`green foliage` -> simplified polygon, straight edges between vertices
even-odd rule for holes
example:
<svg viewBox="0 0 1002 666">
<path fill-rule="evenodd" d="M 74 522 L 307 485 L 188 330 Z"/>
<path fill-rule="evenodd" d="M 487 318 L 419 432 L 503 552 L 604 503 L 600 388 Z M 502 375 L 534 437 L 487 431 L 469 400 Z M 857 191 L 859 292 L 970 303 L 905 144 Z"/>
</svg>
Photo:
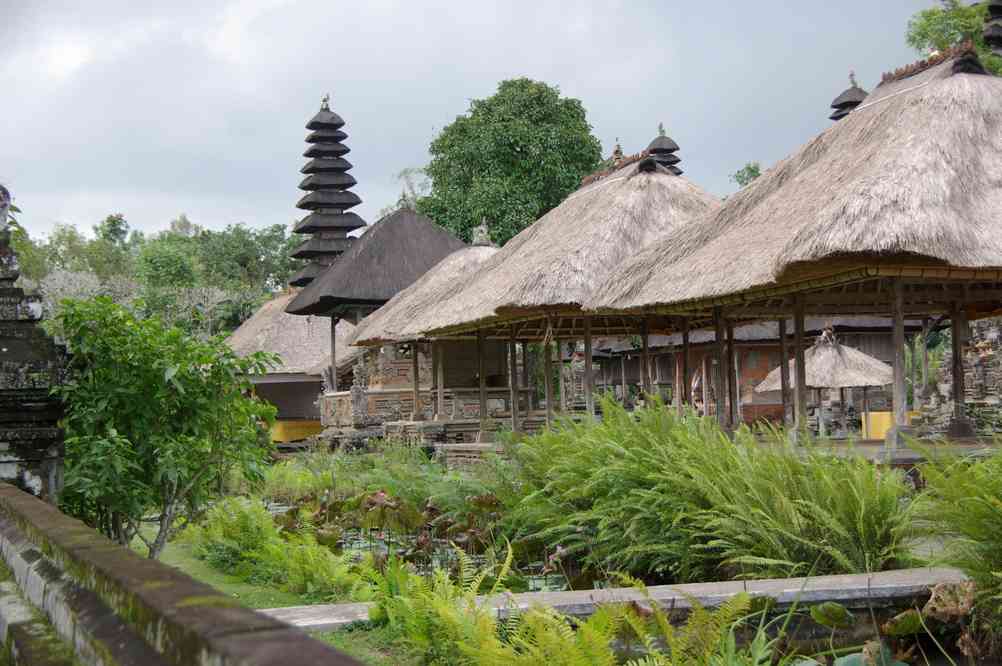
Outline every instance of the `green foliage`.
<svg viewBox="0 0 1002 666">
<path fill-rule="evenodd" d="M 713 420 L 689 416 L 681 420 L 660 405 L 630 413 L 611 400 L 604 400 L 602 422 L 564 423 L 554 430 L 529 438 L 516 449 L 525 486 L 534 489 L 517 507 L 512 520 L 521 537 L 561 546 L 565 554 L 597 570 L 617 570 L 678 580 L 712 580 L 724 577 L 764 577 L 875 571 L 896 567 L 907 555 L 904 540 L 910 516 L 907 487 L 900 473 L 880 470 L 862 458 L 829 456 L 820 450 L 792 448 L 779 433 L 767 434 L 768 443 L 762 445 L 748 428 L 740 429 L 731 440 Z"/>
<path fill-rule="evenodd" d="M 761 175 L 761 168 L 759 162 L 750 162 L 729 177 L 731 180 L 736 183 L 742 188 L 747 186 Z"/>
<path fill-rule="evenodd" d="M 417 200 L 419 210 L 466 241 L 471 241 L 471 230 L 486 219 L 493 242 L 502 244 L 554 207 L 579 186 L 582 177 L 596 170 L 601 158 L 599 141 L 593 136 L 580 100 L 561 97 L 558 89 L 541 82 L 520 78 L 501 82 L 496 93 L 490 97 L 472 101 L 468 112 L 446 126 L 429 147 L 433 159 L 425 171 L 432 181 L 431 193 Z"/>
<path fill-rule="evenodd" d="M 270 446 L 264 425 L 273 421 L 274 408 L 253 398 L 248 375 L 263 373 L 273 360 L 260 353 L 241 359 L 221 340 L 198 341 L 176 328 L 167 328 L 157 319 L 138 320 L 131 312 L 103 297 L 90 301 L 64 301 L 57 321 L 72 354 L 71 378 L 58 390 L 66 405 L 66 480 L 63 508 L 127 545 L 148 511 L 157 511 L 160 525 L 155 542 L 148 544 L 151 558 L 158 555 L 181 507 L 196 511 L 206 500 L 213 484 L 234 465 L 254 477 Z"/>
<path fill-rule="evenodd" d="M 945 542 L 945 551 L 941 558 L 945 563 L 963 570 L 976 584 L 979 595 L 978 605 L 992 621 L 1000 622 L 999 601 L 1002 597 L 1002 454 L 995 453 L 985 460 L 975 460 L 946 456 L 936 456 L 934 451 L 927 451 L 932 461 L 922 466 L 921 473 L 927 485 L 917 504 L 917 515 L 921 522 L 920 527 L 930 537 Z"/>
<path fill-rule="evenodd" d="M 1002 75 L 1002 58 L 994 55 L 984 41 L 983 33 L 987 11 L 987 2 L 970 4 L 961 0 L 941 0 L 940 6 L 918 11 L 908 22 L 906 40 L 909 45 L 924 54 L 930 51 L 944 51 L 966 40 L 972 40 L 980 58 L 985 67 L 996 74 Z"/>
<path fill-rule="evenodd" d="M 248 582 L 275 585 L 310 602 L 363 601 L 371 597 L 371 587 L 368 580 L 373 574 L 370 564 L 356 557 L 335 555 L 329 548 L 320 544 L 308 533 L 283 535 L 277 527 L 268 511 L 260 501 L 228 497 L 214 505 L 199 525 L 188 528 L 183 534 L 184 541 L 193 545 L 194 554 L 218 569 L 232 572 Z"/>
</svg>

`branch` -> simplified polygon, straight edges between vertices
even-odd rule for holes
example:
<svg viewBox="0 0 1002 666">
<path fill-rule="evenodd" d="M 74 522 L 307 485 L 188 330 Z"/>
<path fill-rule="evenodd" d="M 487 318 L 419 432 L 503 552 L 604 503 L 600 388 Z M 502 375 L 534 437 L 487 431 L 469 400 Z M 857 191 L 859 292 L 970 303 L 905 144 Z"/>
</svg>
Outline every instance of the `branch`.
<svg viewBox="0 0 1002 666">
<path fill-rule="evenodd" d="M 148 549 L 152 549 L 152 545 L 141 532 L 141 531 L 133 519 L 129 518 L 128 520 L 129 526 L 133 531 L 135 536 L 138 536 Z"/>
</svg>

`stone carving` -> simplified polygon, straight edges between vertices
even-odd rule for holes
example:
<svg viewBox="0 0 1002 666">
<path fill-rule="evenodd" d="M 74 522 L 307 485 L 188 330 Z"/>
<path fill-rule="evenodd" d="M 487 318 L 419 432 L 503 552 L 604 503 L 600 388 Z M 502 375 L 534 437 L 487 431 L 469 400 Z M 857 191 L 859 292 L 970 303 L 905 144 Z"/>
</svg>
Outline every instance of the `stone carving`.
<svg viewBox="0 0 1002 666">
<path fill-rule="evenodd" d="M 63 412 L 59 401 L 50 395 L 51 389 L 65 380 L 65 353 L 45 333 L 39 325 L 43 310 L 40 297 L 26 295 L 23 290 L 14 286 L 20 274 L 17 258 L 11 246 L 11 231 L 8 224 L 9 193 L 0 185 L 0 478 L 50 502 L 55 502 L 62 484 L 63 436 L 57 424 Z"/>
</svg>

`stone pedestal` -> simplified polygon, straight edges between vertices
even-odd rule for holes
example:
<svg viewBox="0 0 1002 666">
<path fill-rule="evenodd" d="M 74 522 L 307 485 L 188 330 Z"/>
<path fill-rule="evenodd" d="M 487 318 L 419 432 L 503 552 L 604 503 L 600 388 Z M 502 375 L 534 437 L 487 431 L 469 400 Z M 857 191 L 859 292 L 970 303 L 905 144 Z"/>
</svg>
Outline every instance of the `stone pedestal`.
<svg viewBox="0 0 1002 666">
<path fill-rule="evenodd" d="M 42 304 L 39 298 L 27 295 L 13 284 L 19 275 L 17 259 L 10 245 L 10 230 L 4 228 L 5 219 L 0 219 L 0 480 L 13 484 L 41 498 L 54 503 L 62 486 L 63 435 L 57 424 L 63 412 L 60 402 L 50 395 L 51 389 L 64 380 L 65 355 L 44 332 L 38 323 L 42 315 Z"/>
</svg>

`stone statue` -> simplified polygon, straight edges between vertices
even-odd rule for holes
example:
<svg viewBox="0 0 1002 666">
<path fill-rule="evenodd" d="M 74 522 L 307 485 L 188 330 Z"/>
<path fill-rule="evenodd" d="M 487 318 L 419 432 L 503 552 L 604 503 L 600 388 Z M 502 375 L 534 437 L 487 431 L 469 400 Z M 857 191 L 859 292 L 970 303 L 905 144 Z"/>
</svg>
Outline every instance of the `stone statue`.
<svg viewBox="0 0 1002 666">
<path fill-rule="evenodd" d="M 9 211 L 11 204 L 11 196 L 8 190 L 0 183 L 0 232 L 7 230 L 9 223 Z"/>
</svg>

